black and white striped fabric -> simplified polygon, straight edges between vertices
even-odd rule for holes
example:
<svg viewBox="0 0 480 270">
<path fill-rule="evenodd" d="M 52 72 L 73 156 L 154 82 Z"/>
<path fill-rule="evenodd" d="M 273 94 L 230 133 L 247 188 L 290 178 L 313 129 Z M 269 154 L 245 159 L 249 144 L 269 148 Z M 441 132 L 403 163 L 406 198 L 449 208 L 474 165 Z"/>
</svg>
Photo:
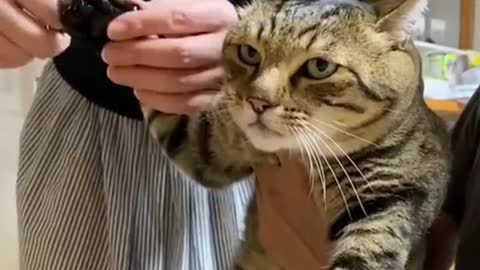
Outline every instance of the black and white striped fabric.
<svg viewBox="0 0 480 270">
<path fill-rule="evenodd" d="M 180 175 L 164 156 L 159 147 L 150 137 L 144 123 L 123 117 L 98 107 L 71 89 L 61 78 L 52 64 L 48 64 L 40 80 L 34 103 L 26 121 L 21 139 L 20 159 L 17 189 L 20 241 L 21 270 L 98 270 L 102 269 L 125 270 L 202 270 L 229 269 L 241 231 L 245 206 L 251 195 L 252 185 L 250 180 L 223 191 L 208 191 Z"/>
</svg>

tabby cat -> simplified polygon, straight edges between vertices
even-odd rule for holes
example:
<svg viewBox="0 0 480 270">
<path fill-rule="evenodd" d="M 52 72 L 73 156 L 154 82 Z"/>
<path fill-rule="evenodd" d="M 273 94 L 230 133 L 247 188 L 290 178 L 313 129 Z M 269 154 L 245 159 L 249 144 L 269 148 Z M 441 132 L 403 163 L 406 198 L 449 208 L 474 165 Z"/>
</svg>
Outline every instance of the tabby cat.
<svg viewBox="0 0 480 270">
<path fill-rule="evenodd" d="M 392 270 L 414 269 L 413 262 L 422 252 L 422 240 L 440 209 L 445 193 L 449 169 L 448 137 L 444 123 L 428 109 L 424 101 L 420 58 L 409 36 L 412 19 L 421 14 L 427 2 L 421 0 L 255 0 L 239 10 L 240 22 L 227 35 L 224 46 L 224 66 L 226 74 L 221 92 L 211 106 L 193 115 L 169 115 L 143 107 L 149 127 L 170 158 L 185 173 L 200 184 L 214 188 L 225 187 L 252 174 L 252 166 L 276 161 L 276 153 L 286 150 L 302 160 L 311 177 L 312 195 L 319 209 L 326 212 L 333 248 L 331 270 Z M 236 269 L 251 270 L 279 269 L 275 261 L 266 255 L 257 237 L 256 206 L 252 202 L 247 219 L 247 233 L 236 263 Z"/>
</svg>

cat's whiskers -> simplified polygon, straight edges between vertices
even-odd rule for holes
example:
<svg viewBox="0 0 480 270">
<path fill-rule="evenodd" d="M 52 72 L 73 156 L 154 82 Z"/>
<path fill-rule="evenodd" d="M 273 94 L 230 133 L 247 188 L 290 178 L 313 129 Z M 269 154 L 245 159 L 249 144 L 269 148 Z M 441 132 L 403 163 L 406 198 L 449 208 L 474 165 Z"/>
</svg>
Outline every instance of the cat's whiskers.
<svg viewBox="0 0 480 270">
<path fill-rule="evenodd" d="M 378 147 L 379 147 L 379 145 L 373 142 L 354 134 L 344 130 L 340 128 L 330 124 L 326 123 L 325 122 L 314 118 L 310 118 L 311 121 L 314 121 L 319 124 L 322 125 L 326 126 L 340 132 L 344 134 L 352 137 L 367 143 L 373 146 Z"/>
<path fill-rule="evenodd" d="M 385 108 L 385 110 L 391 112 L 399 114 L 402 114 L 406 112 L 404 111 L 396 110 Z"/>
<path fill-rule="evenodd" d="M 302 160 L 305 160 L 305 153 L 303 148 L 304 146 L 299 135 L 296 131 L 295 128 L 297 127 L 293 126 L 289 126 L 288 130 L 294 138 L 296 142 L 299 146 L 301 156 Z M 313 166 L 314 165 L 310 164 L 310 170 L 313 170 Z M 290 154 L 292 150 L 290 147 L 289 150 L 288 148 Z M 308 154 L 307 153 L 307 158 L 309 158 Z M 311 162 L 310 159 L 309 162 Z"/>
<path fill-rule="evenodd" d="M 315 156 L 315 159 L 317 167 L 319 167 L 319 171 L 318 175 L 320 178 L 322 184 L 323 196 L 324 205 L 327 210 L 327 206 L 326 183 L 326 179 L 324 167 L 320 157 L 319 157 L 317 153 Z M 301 131 L 300 128 L 297 127 L 295 128 L 300 131 L 298 131 L 301 135 Z M 297 123 L 299 123 L 297 118 L 296 124 Z"/>
<path fill-rule="evenodd" d="M 349 174 L 340 160 L 337 155 L 324 139 L 308 126 L 308 122 L 301 121 L 302 125 L 304 126 L 306 130 L 311 132 L 311 134 L 315 135 L 315 136 L 327 149 L 330 152 L 337 162 L 347 178 L 353 191 L 355 196 L 359 203 L 359 205 L 362 210 L 367 217 L 368 215 L 363 205 L 362 201 L 354 183 L 353 182 Z"/>
<path fill-rule="evenodd" d="M 324 168 L 321 159 L 312 144 L 304 139 L 305 143 L 304 144 L 308 146 L 310 150 L 309 154 L 313 159 L 317 173 L 317 174 L 320 178 L 320 181 L 322 185 L 322 191 L 324 202 L 325 209 L 326 207 L 327 209 L 326 190 L 326 181 L 325 177 L 322 177 L 322 174 L 324 174 Z M 314 182 L 315 182 L 314 175 L 313 173 L 312 176 L 311 182 L 312 188 L 311 192 L 313 192 Z M 297 127 L 296 129 L 298 130 L 299 134 L 302 134 L 301 129 Z"/>
<path fill-rule="evenodd" d="M 365 181 L 366 185 L 370 187 L 370 184 L 368 180 L 361 170 L 353 160 L 339 144 L 330 136 L 318 127 L 308 122 L 306 123 L 312 128 L 313 128 L 322 135 L 324 136 L 336 146 L 348 160 L 354 167 Z"/>
<path fill-rule="evenodd" d="M 346 127 L 348 126 L 344 123 L 337 121 L 334 120 L 331 122 L 339 126 Z"/>
<path fill-rule="evenodd" d="M 305 147 L 306 148 L 308 161 L 309 163 L 309 178 L 310 190 L 310 194 L 311 196 L 313 191 L 314 185 L 314 170 L 315 168 L 312 161 L 310 149 L 306 146 L 301 137 L 297 136 L 297 131 L 295 131 L 299 128 L 293 127 L 293 134 L 295 139 L 300 145 L 300 149 L 302 157 L 302 159 L 304 154 L 303 147 Z"/>
<path fill-rule="evenodd" d="M 290 134 L 290 135 L 294 136 L 296 143 L 300 145 L 300 142 L 296 135 L 296 134 L 292 126 L 288 124 L 287 125 L 287 129 Z M 300 146 L 301 156 L 302 160 L 304 160 L 304 153 L 302 148 Z M 292 155 L 292 150 L 289 146 L 288 151 L 289 157 L 293 156 Z"/>
<path fill-rule="evenodd" d="M 315 156 L 317 152 L 321 153 L 321 155 L 327 165 L 327 166 L 331 173 L 340 192 L 342 199 L 350 219 L 352 219 L 352 216 L 348 206 L 348 202 L 346 198 L 345 191 L 344 193 L 343 188 L 337 176 L 335 171 L 328 160 L 325 155 L 320 149 L 320 147 L 316 141 L 309 135 L 307 131 L 306 132 L 305 130 L 304 135 L 311 145 L 315 145 L 314 150 Z M 327 205 L 326 191 L 327 189 L 326 181 L 325 179 L 324 186 L 324 197 L 325 205 Z"/>
<path fill-rule="evenodd" d="M 341 184 L 333 168 L 328 160 L 321 150 L 319 146 L 315 140 L 311 136 L 308 132 L 307 133 L 308 129 L 307 127 L 307 131 L 302 130 L 302 134 L 312 147 L 314 151 L 313 150 L 314 155 L 317 155 L 317 153 L 320 153 L 327 165 L 332 174 L 333 177 L 338 188 L 343 201 L 345 206 L 345 208 L 351 220 L 353 218 L 350 211 L 346 197 Z M 325 192 L 326 194 L 326 190 L 325 188 Z"/>
<path fill-rule="evenodd" d="M 321 172 L 323 172 L 323 166 L 321 162 L 321 160 L 314 146 L 308 140 L 299 128 L 297 126 L 297 131 L 301 136 L 303 140 L 303 144 L 306 148 L 307 146 L 308 154 L 308 155 L 312 157 L 315 163 L 315 168 L 317 172 L 318 175 L 321 176 Z M 320 177 L 320 179 L 322 186 L 323 202 L 325 209 L 328 209 L 326 197 L 326 179 Z M 310 180 L 312 185 L 312 189 L 313 191 L 313 186 L 315 179 L 313 178 Z M 314 176 L 313 173 L 312 176 Z"/>
<path fill-rule="evenodd" d="M 292 135 L 294 138 L 296 142 L 299 146 L 301 156 L 302 160 L 306 160 L 305 155 L 304 149 L 303 148 L 304 146 L 302 142 L 298 136 L 299 135 L 295 132 L 294 128 L 290 127 L 289 130 Z M 310 160 L 309 159 L 310 167 L 310 177 L 312 177 L 312 173 L 311 172 L 313 169 L 313 167 Z M 289 147 L 289 152 L 290 154 L 292 150 Z M 308 154 L 307 157 L 308 158 L 309 158 Z"/>
</svg>

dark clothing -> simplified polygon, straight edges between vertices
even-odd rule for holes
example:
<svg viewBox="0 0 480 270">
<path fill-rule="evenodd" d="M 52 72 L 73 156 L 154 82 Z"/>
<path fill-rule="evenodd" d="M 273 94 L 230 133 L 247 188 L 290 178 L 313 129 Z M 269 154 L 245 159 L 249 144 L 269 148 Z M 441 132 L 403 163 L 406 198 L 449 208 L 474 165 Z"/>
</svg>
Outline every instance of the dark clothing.
<svg viewBox="0 0 480 270">
<path fill-rule="evenodd" d="M 475 94 L 470 100 L 455 126 L 452 135 L 452 143 L 454 158 L 452 176 L 447 199 L 444 209 L 447 214 L 456 220 L 461 227 L 458 250 L 456 260 L 456 270 L 478 270 L 478 251 L 480 248 L 480 143 L 480 88 L 478 88 Z"/>
<path fill-rule="evenodd" d="M 125 116 L 138 119 L 142 119 L 142 116 L 138 102 L 130 88 L 115 84 L 109 80 L 106 74 L 106 65 L 101 59 L 98 51 L 91 47 L 87 43 L 77 39 L 72 39 L 72 44 L 64 53 L 54 59 L 54 63 L 58 71 L 65 81 L 74 89 L 89 100 L 104 108 Z"/>
</svg>

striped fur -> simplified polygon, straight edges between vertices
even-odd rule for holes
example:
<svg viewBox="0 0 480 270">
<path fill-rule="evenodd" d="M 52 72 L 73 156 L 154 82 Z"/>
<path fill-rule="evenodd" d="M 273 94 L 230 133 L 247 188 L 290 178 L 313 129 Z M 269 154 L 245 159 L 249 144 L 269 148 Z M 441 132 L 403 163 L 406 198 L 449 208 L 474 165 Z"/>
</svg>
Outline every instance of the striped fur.
<svg viewBox="0 0 480 270">
<path fill-rule="evenodd" d="M 186 173 L 205 186 L 219 188 L 230 184 L 251 173 L 253 163 L 276 162 L 275 153 L 285 149 L 302 159 L 311 176 L 312 193 L 317 206 L 326 211 L 334 246 L 331 269 L 346 270 L 415 269 L 421 259 L 423 238 L 438 212 L 444 196 L 449 169 L 448 141 L 445 125 L 427 107 L 422 98 L 423 87 L 420 59 L 408 35 L 408 22 L 403 19 L 425 8 L 422 0 L 386 1 L 319 0 L 315 1 L 259 1 L 240 9 L 240 23 L 225 39 L 224 54 L 226 75 L 222 93 L 210 107 L 192 116 L 166 115 L 144 107 L 152 133 L 163 146 L 172 160 Z M 258 241 L 255 207 L 252 203 L 247 220 L 246 240 L 238 256 L 236 269 L 251 270 L 280 269 L 266 254 Z M 314 62 L 320 69 L 333 71 L 328 76 L 312 79 L 310 60 L 320 58 L 324 60 Z"/>
</svg>

